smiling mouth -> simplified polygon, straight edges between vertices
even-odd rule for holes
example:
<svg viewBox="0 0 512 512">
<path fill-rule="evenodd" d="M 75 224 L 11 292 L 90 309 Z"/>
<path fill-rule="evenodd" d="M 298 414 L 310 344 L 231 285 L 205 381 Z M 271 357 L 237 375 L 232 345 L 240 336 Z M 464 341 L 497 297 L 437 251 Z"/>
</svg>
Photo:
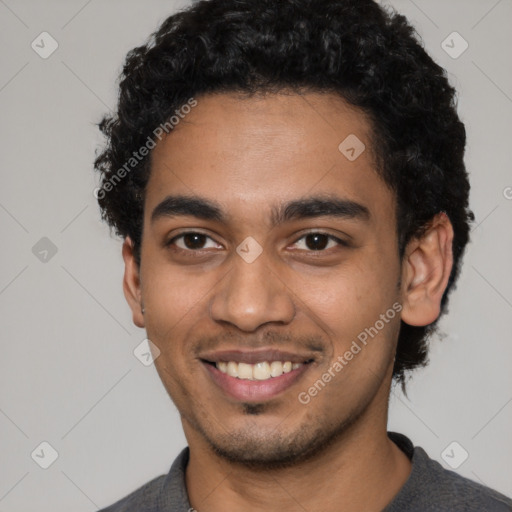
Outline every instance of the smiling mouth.
<svg viewBox="0 0 512 512">
<path fill-rule="evenodd" d="M 301 354 L 291 351 L 277 350 L 273 348 L 250 350 L 251 351 L 237 349 L 217 351 L 208 353 L 203 353 L 199 358 L 208 376 L 225 394 L 239 401 L 254 402 L 262 402 L 275 398 L 296 383 L 302 380 L 305 373 L 316 364 L 318 356 L 310 352 Z"/>
<path fill-rule="evenodd" d="M 220 362 L 210 364 L 215 364 L 216 368 L 225 374 L 243 380 L 257 380 L 262 381 L 278 377 L 293 370 L 298 369 L 309 362 L 301 363 L 293 363 L 290 361 L 264 361 L 253 364 L 233 361 L 218 361 Z"/>
<path fill-rule="evenodd" d="M 203 360 L 204 368 L 216 384 L 228 395 L 240 401 L 251 402 L 263 402 L 276 397 L 284 392 L 300 379 L 311 365 L 312 359 L 301 363 L 297 362 L 269 360 L 250 363 L 231 361 L 219 361 L 215 362 Z"/>
</svg>

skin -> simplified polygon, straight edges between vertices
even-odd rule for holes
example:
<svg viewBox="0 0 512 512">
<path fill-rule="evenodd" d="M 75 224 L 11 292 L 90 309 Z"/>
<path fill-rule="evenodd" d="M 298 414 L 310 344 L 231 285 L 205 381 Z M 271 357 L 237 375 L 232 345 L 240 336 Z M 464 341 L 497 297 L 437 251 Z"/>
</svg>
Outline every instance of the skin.
<svg viewBox="0 0 512 512">
<path fill-rule="evenodd" d="M 372 151 L 370 123 L 362 113 L 332 94 L 276 94 L 247 98 L 227 93 L 197 97 L 198 104 L 153 151 L 151 173 L 146 192 L 140 269 L 136 265 L 129 236 L 122 247 L 125 264 L 124 291 L 137 326 L 146 328 L 148 337 L 161 352 L 154 362 L 164 385 L 179 410 L 191 453 L 185 477 L 191 504 L 197 511 L 252 510 L 379 511 L 391 502 L 410 474 L 410 461 L 386 435 L 388 403 L 400 318 L 411 325 L 426 325 L 437 319 L 452 264 L 453 228 L 444 213 L 435 216 L 422 238 L 411 240 L 401 260 L 398 253 L 394 194 L 377 174 Z M 312 361 L 290 387 L 268 399 L 252 401 L 232 398 L 215 383 L 201 358 L 205 351 L 237 349 L 275 348 L 312 357 Z M 314 197 L 347 199 L 367 208 L 368 216 L 322 216 L 294 219 L 273 225 L 271 213 L 289 201 Z M 308 390 L 350 347 L 364 329 L 374 325 L 396 302 L 403 307 L 307 405 L 298 400 L 299 393 Z M 188 215 L 162 215 L 151 221 L 152 211 L 169 195 L 193 196 L 215 202 L 225 215 L 223 221 Z M 337 148 L 349 134 L 355 134 L 367 147 L 355 161 L 349 161 Z M 262 247 L 262 253 L 249 264 L 235 250 L 250 235 Z M 174 238 L 186 232 L 200 232 L 205 238 Z M 305 235 L 312 231 L 328 235 L 317 238 Z M 348 245 L 340 244 L 328 236 L 336 237 Z"/>
</svg>

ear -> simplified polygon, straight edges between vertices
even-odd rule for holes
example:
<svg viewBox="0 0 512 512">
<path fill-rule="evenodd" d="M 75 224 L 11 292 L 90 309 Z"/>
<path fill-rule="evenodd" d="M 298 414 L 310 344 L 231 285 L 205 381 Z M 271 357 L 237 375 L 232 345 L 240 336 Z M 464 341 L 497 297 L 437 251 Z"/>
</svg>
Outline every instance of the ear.
<svg viewBox="0 0 512 512">
<path fill-rule="evenodd" d="M 122 248 L 122 254 L 125 265 L 125 269 L 123 281 L 123 289 L 125 297 L 132 311 L 133 321 L 137 327 L 144 328 L 145 324 L 142 309 L 142 298 L 140 280 L 139 269 L 135 259 L 132 240 L 128 236 L 124 242 Z"/>
<path fill-rule="evenodd" d="M 436 215 L 423 235 L 410 241 L 406 247 L 402 267 L 402 299 L 403 303 L 402 320 L 412 326 L 425 326 L 431 324 L 439 317 L 441 308 L 441 300 L 447 285 L 452 268 L 453 262 L 452 246 L 453 240 L 453 227 L 447 215 L 443 212 Z"/>
</svg>

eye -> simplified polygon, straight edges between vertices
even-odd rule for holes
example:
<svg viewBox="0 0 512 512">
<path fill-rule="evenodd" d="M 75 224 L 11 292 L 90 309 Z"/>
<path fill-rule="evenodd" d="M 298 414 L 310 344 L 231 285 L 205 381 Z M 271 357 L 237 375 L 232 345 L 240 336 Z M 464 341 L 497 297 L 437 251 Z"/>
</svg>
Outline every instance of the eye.
<svg viewBox="0 0 512 512">
<path fill-rule="evenodd" d="M 315 232 L 313 233 L 309 233 L 300 238 L 294 245 L 297 245 L 299 250 L 314 251 L 324 251 L 340 245 L 345 246 L 349 246 L 346 242 L 338 238 L 328 234 L 319 232 Z"/>
<path fill-rule="evenodd" d="M 172 238 L 166 245 L 170 246 L 174 245 L 180 249 L 186 251 L 194 251 L 206 249 L 223 247 L 214 241 L 211 237 L 199 232 L 186 232 Z"/>
</svg>

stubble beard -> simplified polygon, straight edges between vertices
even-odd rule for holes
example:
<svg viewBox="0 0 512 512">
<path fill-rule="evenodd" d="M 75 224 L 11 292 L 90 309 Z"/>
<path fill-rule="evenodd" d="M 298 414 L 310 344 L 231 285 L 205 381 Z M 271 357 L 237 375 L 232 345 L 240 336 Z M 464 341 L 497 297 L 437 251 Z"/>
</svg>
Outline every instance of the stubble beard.
<svg viewBox="0 0 512 512">
<path fill-rule="evenodd" d="M 303 420 L 302 424 L 285 432 L 284 427 L 290 424 L 285 418 L 272 429 L 263 430 L 257 426 L 257 417 L 263 415 L 267 412 L 267 404 L 240 404 L 245 416 L 255 416 L 256 421 L 243 429 L 229 433 L 225 431 L 220 433 L 208 428 L 200 422 L 195 421 L 191 424 L 202 436 L 216 455 L 233 464 L 242 466 L 257 471 L 265 471 L 295 466 L 323 456 L 338 441 L 347 434 L 365 412 L 368 403 L 342 418 L 328 423 L 320 416 L 310 415 L 309 421 Z"/>
</svg>

